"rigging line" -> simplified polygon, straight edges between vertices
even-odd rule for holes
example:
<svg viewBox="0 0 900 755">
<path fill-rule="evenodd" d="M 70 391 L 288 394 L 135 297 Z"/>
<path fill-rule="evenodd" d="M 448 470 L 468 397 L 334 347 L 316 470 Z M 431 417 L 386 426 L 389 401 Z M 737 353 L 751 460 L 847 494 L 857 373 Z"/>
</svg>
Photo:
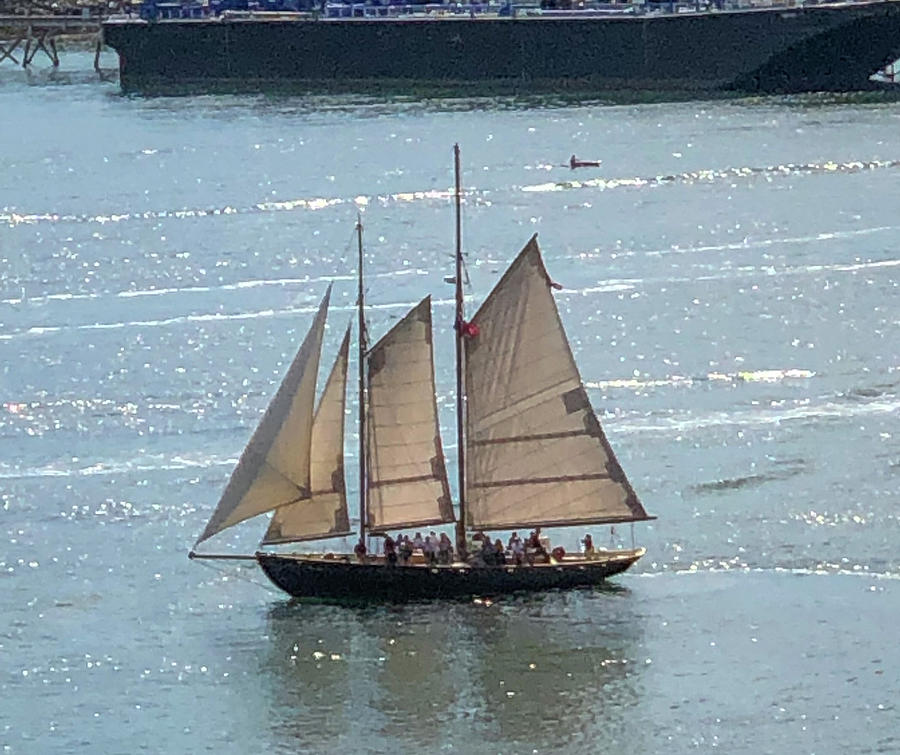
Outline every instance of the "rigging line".
<svg viewBox="0 0 900 755">
<path fill-rule="evenodd" d="M 305 500 L 311 493 L 311 483 L 309 488 L 305 488 L 297 483 L 283 471 L 274 466 L 264 457 L 261 465 L 276 473 L 282 479 L 286 481 L 295 488 L 300 496 L 276 507 L 275 508 L 297 502 L 301 500 Z M 258 474 L 253 481 L 255 482 L 258 477 Z M 264 511 L 261 513 L 267 513 Z"/>
<path fill-rule="evenodd" d="M 349 256 L 350 252 L 355 250 L 355 243 L 357 239 L 356 236 L 357 233 L 355 223 L 352 231 L 351 231 L 344 249 L 345 257 Z"/>
<path fill-rule="evenodd" d="M 463 274 L 463 285 L 468 287 L 471 294 L 471 280 L 468 269 L 467 262 L 469 254 L 461 243 L 460 254 L 460 261 Z M 467 192 L 464 186 L 460 184 L 460 209 L 461 223 L 465 220 L 466 215 L 465 208 L 465 200 Z"/>
<path fill-rule="evenodd" d="M 217 565 L 208 561 L 200 559 L 199 561 L 200 565 L 236 579 L 242 580 L 248 583 L 261 588 L 273 594 L 281 594 L 271 584 L 267 584 L 245 576 L 236 571 L 229 571 L 226 567 Z"/>
</svg>

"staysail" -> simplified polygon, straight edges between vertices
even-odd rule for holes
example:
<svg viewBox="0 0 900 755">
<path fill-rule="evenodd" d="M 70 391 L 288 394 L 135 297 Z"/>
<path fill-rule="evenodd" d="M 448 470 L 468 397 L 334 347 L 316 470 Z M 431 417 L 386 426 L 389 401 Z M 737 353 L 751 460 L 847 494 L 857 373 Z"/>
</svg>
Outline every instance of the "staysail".
<svg viewBox="0 0 900 755">
<path fill-rule="evenodd" d="M 210 520 L 195 545 L 223 530 L 248 518 L 309 497 L 310 493 L 310 446 L 317 373 L 331 287 L 329 286 L 312 326 L 242 455 Z"/>
<path fill-rule="evenodd" d="M 478 529 L 509 529 L 522 527 L 633 521 L 649 518 L 619 465 L 590 404 L 573 357 L 551 291 L 551 284 L 535 237 L 530 240 L 473 318 L 465 336 L 467 527 Z"/>
<path fill-rule="evenodd" d="M 437 415 L 433 361 L 431 302 L 428 296 L 390 330 L 368 353 L 368 525 L 370 529 L 404 528 L 449 522 L 454 520 Z"/>
<path fill-rule="evenodd" d="M 276 509 L 261 544 L 266 545 L 349 535 L 350 529 L 344 479 L 344 419 L 350 332 L 349 326 L 320 399 L 312 425 L 310 460 L 311 498 Z"/>
</svg>

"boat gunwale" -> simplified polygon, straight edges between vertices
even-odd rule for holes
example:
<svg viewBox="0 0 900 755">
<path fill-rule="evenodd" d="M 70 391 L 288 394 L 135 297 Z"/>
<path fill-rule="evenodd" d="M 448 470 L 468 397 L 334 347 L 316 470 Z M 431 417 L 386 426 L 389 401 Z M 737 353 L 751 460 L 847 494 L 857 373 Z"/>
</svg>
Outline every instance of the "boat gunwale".
<svg viewBox="0 0 900 755">
<path fill-rule="evenodd" d="M 258 551 L 254 555 L 258 561 L 269 559 L 282 559 L 315 566 L 322 565 L 335 565 L 343 567 L 369 568 L 407 570 L 450 571 L 464 573 L 476 570 L 504 570 L 508 572 L 519 570 L 571 568 L 576 567 L 598 566 L 625 561 L 637 561 L 646 554 L 645 546 L 631 549 L 609 550 L 600 550 L 594 558 L 577 555 L 565 556 L 563 560 L 549 563 L 488 565 L 484 564 L 474 564 L 456 561 L 451 564 L 430 564 L 426 563 L 408 564 L 390 564 L 381 556 L 374 556 L 365 561 L 358 561 L 355 555 L 335 554 L 329 557 L 324 554 L 285 553 Z"/>
</svg>

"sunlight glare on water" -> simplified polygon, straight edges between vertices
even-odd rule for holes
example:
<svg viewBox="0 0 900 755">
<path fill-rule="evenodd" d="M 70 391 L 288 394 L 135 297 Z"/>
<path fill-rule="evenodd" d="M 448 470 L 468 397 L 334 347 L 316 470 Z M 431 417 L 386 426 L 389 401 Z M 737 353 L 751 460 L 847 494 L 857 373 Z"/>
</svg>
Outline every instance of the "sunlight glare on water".
<svg viewBox="0 0 900 755">
<path fill-rule="evenodd" d="M 0 70 L 0 251 L 0 568 L 4 625 L 0 630 L 0 744 L 5 752 L 391 752 L 412 748 L 456 752 L 888 752 L 900 749 L 896 726 L 900 430 L 900 227 L 891 210 L 900 199 L 899 104 L 886 99 L 804 97 L 643 105 L 471 99 L 418 102 L 361 97 L 262 97 L 126 98 L 90 76 L 91 56 L 69 53 L 56 76 Z M 634 528 L 647 557 L 604 589 L 467 603 L 353 607 L 293 604 L 269 587 L 256 567 L 206 568 L 185 558 L 305 333 L 328 282 L 335 283 L 325 354 L 333 354 L 356 302 L 354 222 L 363 214 L 369 327 L 376 338 L 428 292 L 433 296 L 439 408 L 446 452 L 455 465 L 452 335 L 452 143 L 462 147 L 469 313 L 480 303 L 525 242 L 537 231 L 584 382 L 622 465 L 654 521 Z M 216 550 L 254 549 L 266 523 L 249 522 L 219 536 Z M 347 477 L 352 501 L 358 439 L 347 432 Z M 554 541 L 574 550 L 582 529 L 553 532 Z M 572 152 L 602 165 L 573 173 L 566 164 Z"/>
</svg>

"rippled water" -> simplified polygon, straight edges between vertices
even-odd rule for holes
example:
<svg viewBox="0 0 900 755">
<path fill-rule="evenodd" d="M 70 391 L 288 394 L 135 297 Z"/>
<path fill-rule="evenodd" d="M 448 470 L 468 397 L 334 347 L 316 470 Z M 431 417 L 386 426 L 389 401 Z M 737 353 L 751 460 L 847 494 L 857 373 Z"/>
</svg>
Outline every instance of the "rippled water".
<svg viewBox="0 0 900 755">
<path fill-rule="evenodd" d="M 0 658 L 0 744 L 9 752 L 395 752 L 405 749 L 470 753 L 619 751 L 626 752 L 888 752 L 900 750 L 897 733 L 900 461 L 900 261 L 898 103 L 876 99 L 814 97 L 647 105 L 529 101 L 228 97 L 130 99 L 92 78 L 90 55 L 69 54 L 55 76 L 0 67 L 0 539 Z M 538 231 L 578 363 L 611 441 L 646 507 L 660 518 L 634 530 L 649 555 L 607 589 L 467 604 L 356 608 L 295 605 L 268 589 L 256 568 L 210 569 L 184 558 L 300 340 L 328 281 L 337 282 L 327 346 L 333 354 L 355 301 L 353 223 L 363 213 L 372 334 L 382 332 L 427 292 L 434 296 L 444 440 L 452 455 L 451 270 L 453 238 L 451 145 L 463 150 L 470 307 L 477 305 L 531 234 Z M 219 549 L 254 548 L 265 524 L 252 522 L 220 537 Z M 572 153 L 603 165 L 575 172 L 564 166 Z M 581 531 L 554 536 L 570 548 Z M 356 439 L 349 434 L 350 484 Z"/>
</svg>

